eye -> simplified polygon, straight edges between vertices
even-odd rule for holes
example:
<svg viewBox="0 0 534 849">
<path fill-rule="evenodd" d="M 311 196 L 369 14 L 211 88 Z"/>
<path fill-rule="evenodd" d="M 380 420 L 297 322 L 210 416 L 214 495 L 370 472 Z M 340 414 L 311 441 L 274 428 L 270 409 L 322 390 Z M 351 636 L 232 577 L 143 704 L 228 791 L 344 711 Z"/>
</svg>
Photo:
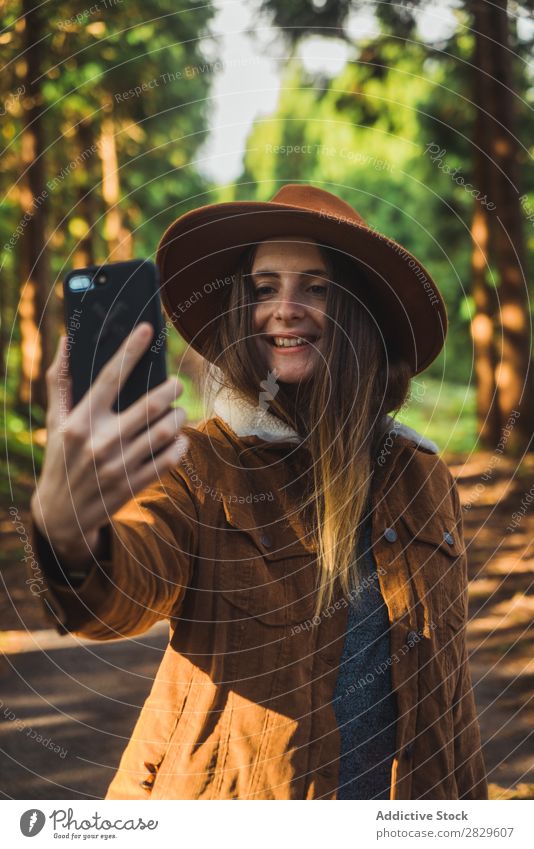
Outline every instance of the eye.
<svg viewBox="0 0 534 849">
<path fill-rule="evenodd" d="M 327 290 L 327 286 L 320 284 L 313 284 L 306 289 L 314 295 L 322 298 L 326 297 Z M 275 288 L 269 285 L 266 284 L 260 285 L 255 288 L 254 293 L 255 297 L 259 298 L 263 296 L 268 296 L 270 292 L 276 292 Z"/>
<path fill-rule="evenodd" d="M 255 296 L 260 297 L 261 295 L 266 293 L 266 290 L 274 290 L 272 286 L 264 285 L 262 286 L 258 286 L 255 290 Z"/>
</svg>

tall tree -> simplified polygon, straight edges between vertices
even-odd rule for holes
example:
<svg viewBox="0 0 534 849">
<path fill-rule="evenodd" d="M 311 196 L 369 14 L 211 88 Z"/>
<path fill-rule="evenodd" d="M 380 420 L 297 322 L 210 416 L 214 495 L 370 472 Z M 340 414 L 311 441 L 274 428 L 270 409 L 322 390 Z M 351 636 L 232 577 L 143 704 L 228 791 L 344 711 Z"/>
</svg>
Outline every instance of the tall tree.
<svg viewBox="0 0 534 849">
<path fill-rule="evenodd" d="M 116 127 L 113 115 L 113 101 L 108 97 L 103 105 L 104 113 L 101 122 L 100 142 L 99 149 L 102 165 L 102 193 L 106 208 L 105 219 L 105 236 L 108 247 L 108 261 L 129 260 L 132 256 L 132 236 L 129 230 L 125 227 L 123 214 L 120 205 L 121 196 L 119 162 L 117 153 L 116 134 Z"/>
<path fill-rule="evenodd" d="M 212 186 L 195 168 L 195 154 L 208 132 L 208 93 L 214 77 L 205 53 L 213 50 L 209 28 L 215 10 L 210 2 L 192 9 L 186 0 L 121 0 L 84 6 L 64 0 L 44 5 L 31 0 L 14 0 L 8 7 L 0 4 L 0 42 L 2 46 L 2 81 L 10 93 L 0 105 L 0 139 L 4 148 L 0 162 L 1 211 L 0 220 L 0 282 L 16 280 L 21 292 L 15 341 L 21 341 L 19 398 L 25 404 L 45 405 L 44 372 L 54 350 L 61 311 L 62 281 L 68 268 L 133 255 L 152 256 L 162 232 L 176 214 L 195 205 Z M 11 315 L 11 291 L 5 286 L 0 305 L 2 320 Z M 14 357 L 12 363 L 18 370 L 20 361 Z"/>
<path fill-rule="evenodd" d="M 495 339 L 495 327 L 497 308 L 495 288 L 489 285 L 488 278 L 493 210 L 488 211 L 487 206 L 475 198 L 472 225 L 472 289 L 475 313 L 471 323 L 471 330 L 474 348 L 474 364 L 477 387 L 477 420 L 480 442 L 483 447 L 490 448 L 498 444 L 502 425 L 502 419 L 497 390 L 496 371 L 497 361 Z M 485 27 L 479 30 L 481 17 L 486 17 L 485 3 L 475 0 L 473 7 L 477 6 L 474 16 L 474 63 L 470 71 L 473 75 L 473 100 L 475 111 L 475 119 L 473 125 L 473 181 L 475 186 L 489 187 L 491 183 L 490 158 L 487 146 L 491 135 L 490 125 L 491 121 L 487 107 L 491 100 L 491 49 L 487 37 L 483 35 Z"/>
<path fill-rule="evenodd" d="M 489 194 L 496 205 L 495 213 L 488 216 L 492 250 L 499 277 L 497 323 L 498 354 L 495 371 L 495 377 L 501 428 L 510 422 L 514 425 L 507 440 L 511 452 L 518 453 L 532 446 L 534 434 L 534 387 L 531 358 L 532 339 L 528 287 L 525 271 L 526 252 L 520 199 L 522 195 L 519 166 L 521 157 L 515 91 L 514 54 L 510 47 L 510 26 L 507 0 L 473 0 L 471 5 L 475 43 L 474 81 L 475 105 L 484 130 L 479 137 L 480 148 L 475 154 L 484 158 L 480 170 Z"/>
<path fill-rule="evenodd" d="M 45 371 L 50 361 L 50 347 L 47 329 L 48 315 L 46 309 L 49 293 L 48 259 L 46 243 L 49 201 L 46 185 L 45 137 L 43 119 L 44 101 L 42 89 L 42 76 L 46 55 L 47 18 L 42 4 L 33 0 L 23 0 L 22 9 L 24 23 L 25 93 L 23 102 L 25 109 L 21 156 L 24 178 L 23 187 L 20 193 L 22 234 L 19 244 L 21 287 L 19 311 L 20 319 L 21 368 L 19 390 L 19 401 L 23 406 L 31 402 L 44 407 L 46 401 Z"/>
<path fill-rule="evenodd" d="M 71 219 L 71 226 L 77 236 L 78 240 L 73 252 L 73 266 L 79 268 L 95 264 L 95 249 L 94 226 L 98 212 L 98 206 L 97 199 L 91 184 L 92 170 L 78 169 L 77 194 L 75 205 L 76 219 Z M 88 120 L 80 119 L 76 126 L 76 142 L 77 156 L 79 160 L 95 147 L 94 127 Z"/>
</svg>

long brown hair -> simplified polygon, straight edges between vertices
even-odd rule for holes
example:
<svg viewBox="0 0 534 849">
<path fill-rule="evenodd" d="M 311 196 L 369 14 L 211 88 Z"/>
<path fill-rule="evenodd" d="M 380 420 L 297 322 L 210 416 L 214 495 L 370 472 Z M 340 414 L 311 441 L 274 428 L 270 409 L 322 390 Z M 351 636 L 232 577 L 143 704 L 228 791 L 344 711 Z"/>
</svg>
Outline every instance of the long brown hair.
<svg viewBox="0 0 534 849">
<path fill-rule="evenodd" d="M 301 435 L 310 453 L 311 478 L 301 505 L 303 517 L 310 517 L 317 546 L 318 569 L 316 615 L 331 603 L 336 579 L 346 596 L 357 588 L 358 568 L 357 545 L 368 505 L 373 471 L 373 460 L 383 425 L 383 414 L 398 412 L 410 392 L 410 366 L 400 358 L 386 354 L 384 341 L 372 316 L 358 296 L 358 291 L 365 283 L 365 275 L 353 261 L 333 249 L 319 245 L 331 279 L 327 291 L 325 353 L 312 380 L 295 385 L 277 383 L 278 390 L 269 405 L 271 412 Z M 261 383 L 267 375 L 259 360 L 252 322 L 254 288 L 250 278 L 256 246 L 252 246 L 242 257 L 233 284 L 227 288 L 219 322 L 211 341 L 203 374 L 204 388 L 212 379 L 214 362 L 223 385 L 231 387 L 257 406 Z"/>
</svg>

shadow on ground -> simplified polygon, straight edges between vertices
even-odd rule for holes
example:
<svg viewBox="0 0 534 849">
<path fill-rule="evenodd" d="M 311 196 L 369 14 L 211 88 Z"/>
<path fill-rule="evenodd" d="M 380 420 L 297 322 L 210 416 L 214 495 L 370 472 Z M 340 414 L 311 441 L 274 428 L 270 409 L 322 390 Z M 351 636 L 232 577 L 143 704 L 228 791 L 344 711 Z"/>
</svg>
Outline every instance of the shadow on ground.
<svg viewBox="0 0 534 849">
<path fill-rule="evenodd" d="M 103 798 L 119 762 L 120 756 L 132 732 L 137 716 L 148 693 L 168 640 L 168 626 L 161 623 L 139 638 L 111 642 L 77 641 L 73 638 L 51 637 L 52 647 L 37 651 L 25 651 L 8 656 L 0 682 L 3 704 L 0 709 L 0 787 L 5 788 L 4 797 L 18 799 L 58 799 Z M 69 639 L 69 647 L 61 647 L 58 642 Z"/>
</svg>

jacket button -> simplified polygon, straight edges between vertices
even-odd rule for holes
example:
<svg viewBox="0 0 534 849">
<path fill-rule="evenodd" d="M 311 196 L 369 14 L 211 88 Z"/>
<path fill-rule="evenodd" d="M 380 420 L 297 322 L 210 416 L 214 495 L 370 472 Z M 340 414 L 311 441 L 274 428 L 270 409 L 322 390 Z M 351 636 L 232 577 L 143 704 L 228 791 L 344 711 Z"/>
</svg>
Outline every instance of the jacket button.
<svg viewBox="0 0 534 849">
<path fill-rule="evenodd" d="M 450 545 L 454 545 L 454 538 L 450 532 L 445 532 L 444 535 L 444 540 Z"/>
<path fill-rule="evenodd" d="M 266 547 L 271 547 L 272 545 L 272 541 L 271 536 L 265 533 L 261 535 L 260 540 L 261 544 Z"/>
<path fill-rule="evenodd" d="M 389 527 L 385 529 L 384 534 L 385 537 L 388 542 L 394 542 L 397 540 L 397 536 L 398 536 L 396 532 L 393 528 Z"/>
<path fill-rule="evenodd" d="M 152 790 L 153 785 L 154 781 L 154 777 L 150 775 L 150 777 L 140 782 L 139 782 L 141 787 L 147 790 Z"/>
</svg>

